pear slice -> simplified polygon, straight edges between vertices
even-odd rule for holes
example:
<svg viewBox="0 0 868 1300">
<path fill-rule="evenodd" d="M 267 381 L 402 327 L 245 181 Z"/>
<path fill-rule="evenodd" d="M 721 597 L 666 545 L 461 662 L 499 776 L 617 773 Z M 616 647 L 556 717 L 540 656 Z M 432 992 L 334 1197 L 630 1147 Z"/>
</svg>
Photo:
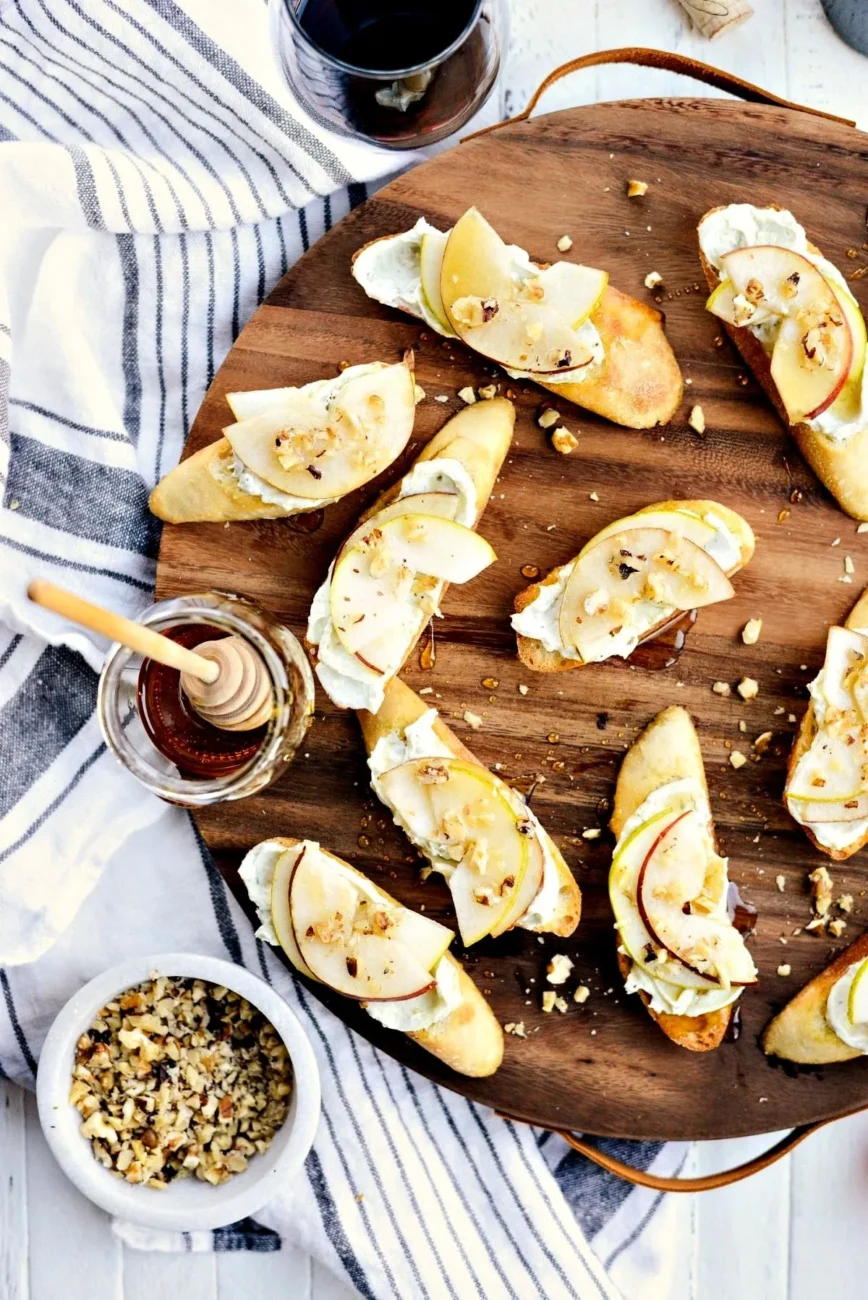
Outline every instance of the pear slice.
<svg viewBox="0 0 868 1300">
<path fill-rule="evenodd" d="M 865 320 L 859 307 L 850 294 L 833 283 L 832 288 L 849 326 L 853 344 L 853 355 L 844 387 L 829 409 L 830 413 L 848 422 L 857 419 L 861 413 L 862 405 L 862 383 L 868 345 L 868 337 Z"/>
<path fill-rule="evenodd" d="M 454 937 L 452 930 L 431 918 L 406 908 L 400 908 L 397 913 L 391 937 L 413 953 L 419 962 L 426 970 L 433 972 L 440 960 L 449 948 Z"/>
<path fill-rule="evenodd" d="M 443 257 L 448 237 L 445 233 L 435 230 L 425 232 L 422 236 L 420 247 L 420 261 L 421 293 L 429 310 L 445 331 L 452 331 L 442 300 L 440 286 Z"/>
<path fill-rule="evenodd" d="M 855 686 L 868 662 L 868 637 L 849 628 L 834 626 L 828 632 L 824 664 L 822 693 L 828 705 L 839 711 L 852 710 L 855 700 Z"/>
<path fill-rule="evenodd" d="M 686 811 L 678 816 L 661 831 L 649 850 L 637 879 L 637 903 L 643 922 L 654 940 L 688 969 L 725 987 L 756 983 L 756 969 L 741 935 L 728 920 L 712 910 L 713 905 L 704 888 L 708 862 L 706 854 L 697 852 L 698 818 L 695 811 Z"/>
<path fill-rule="evenodd" d="M 714 538 L 716 530 L 713 526 L 698 516 L 689 514 L 683 511 L 650 509 L 641 511 L 634 515 L 614 521 L 594 536 L 580 552 L 580 556 L 604 539 L 634 527 L 649 528 L 658 528 L 677 535 L 682 535 L 702 548 Z"/>
<path fill-rule="evenodd" d="M 510 368 L 537 374 L 565 373 L 592 363 L 592 351 L 555 307 L 548 304 L 538 277 L 517 278 L 513 275 L 509 247 L 474 207 L 461 217 L 449 234 L 443 256 L 440 287 L 443 306 L 451 327 L 460 339 L 488 358 Z"/>
<path fill-rule="evenodd" d="M 741 295 L 749 305 L 777 316 L 801 315 L 805 310 L 829 310 L 834 305 L 835 297 L 833 290 L 817 266 L 802 254 L 778 245 L 759 245 L 734 249 L 721 258 L 722 273 L 732 282 L 736 295 Z"/>
<path fill-rule="evenodd" d="M 854 719 L 853 724 L 819 730 L 809 749 L 799 760 L 785 792 L 788 799 L 817 803 L 847 803 L 868 792 L 865 777 L 865 750 L 858 733 L 861 729 Z"/>
<path fill-rule="evenodd" d="M 833 800 L 822 801 L 787 794 L 787 801 L 791 811 L 800 823 L 810 825 L 835 824 L 862 820 L 868 818 L 868 794 L 854 794 L 852 798 L 845 801 Z"/>
<path fill-rule="evenodd" d="M 296 968 L 303 974 L 311 978 L 316 978 L 304 960 L 296 941 L 293 928 L 289 898 L 291 881 L 294 870 L 306 853 L 306 845 L 299 850 L 295 847 L 287 849 L 277 860 L 273 874 L 270 899 L 272 925 L 282 948 Z"/>
<path fill-rule="evenodd" d="M 366 1001 L 397 1001 L 419 996 L 433 987 L 436 981 L 412 951 L 394 937 L 395 914 L 403 909 L 374 907 L 347 875 L 306 854 L 297 861 L 290 884 L 290 907 L 295 940 L 303 959 L 315 978 L 348 997 Z"/>
<path fill-rule="evenodd" d="M 364 484 L 388 467 L 405 447 L 412 431 L 415 413 L 414 373 L 406 360 L 396 365 L 381 364 L 348 381 L 336 394 L 327 411 L 314 395 L 300 389 L 260 414 L 223 429 L 233 449 L 248 469 L 282 492 L 308 499 L 328 499 L 341 496 Z"/>
<path fill-rule="evenodd" d="M 535 292 L 542 288 L 543 294 L 542 301 L 560 315 L 572 329 L 577 329 L 600 304 L 609 280 L 608 272 L 573 263 L 559 261 L 541 270 L 536 281 Z"/>
<path fill-rule="evenodd" d="M 518 919 L 527 908 L 523 886 L 531 855 L 529 845 L 535 841 L 532 824 L 524 813 L 516 810 L 507 786 L 481 765 L 454 758 L 437 757 L 412 760 L 382 774 L 379 785 L 388 804 L 397 810 L 412 839 L 432 858 L 453 866 L 446 872 L 463 944 L 471 945 L 497 929 L 509 918 Z"/>
<path fill-rule="evenodd" d="M 491 937 L 497 937 L 519 923 L 537 896 L 543 884 L 545 869 L 545 858 L 539 831 L 530 830 L 525 835 L 527 847 L 527 859 L 526 868 L 519 887 L 515 892 L 513 904 L 501 917 L 491 931 Z"/>
<path fill-rule="evenodd" d="M 374 670 L 384 670 L 381 653 L 372 654 L 369 647 L 387 634 L 391 637 L 390 661 L 397 656 L 397 649 L 417 632 L 420 621 L 432 614 L 423 598 L 433 596 L 439 581 L 464 582 L 476 576 L 497 557 L 488 543 L 472 530 L 440 515 L 399 514 L 380 523 L 377 517 L 370 521 L 363 536 L 351 547 L 341 553 L 333 571 L 329 592 L 331 617 L 338 639 L 351 654 L 359 653 Z M 417 575 L 423 575 L 421 592 Z"/>
<path fill-rule="evenodd" d="M 448 519 L 454 519 L 459 505 L 459 499 L 457 495 L 445 492 L 427 492 L 403 497 L 390 503 L 355 528 L 342 545 L 341 552 L 353 546 L 369 533 L 374 526 L 379 526 L 387 520 L 405 514 L 441 515 Z"/>
<path fill-rule="evenodd" d="M 706 990 L 719 988 L 717 981 L 705 977 L 677 962 L 671 963 L 667 952 L 652 937 L 642 920 L 637 901 L 637 884 L 640 871 L 650 849 L 663 829 L 673 824 L 684 809 L 674 805 L 649 818 L 634 829 L 615 852 L 609 877 L 609 894 L 621 943 L 633 961 L 651 976 L 684 987 Z"/>
<path fill-rule="evenodd" d="M 868 1022 L 868 957 L 861 962 L 855 973 L 849 989 L 848 1000 L 848 1017 L 854 1025 L 860 1025 Z"/>
<path fill-rule="evenodd" d="M 732 597 L 733 587 L 717 562 L 687 537 L 658 528 L 633 527 L 608 536 L 586 549 L 577 559 L 564 588 L 559 614 L 559 630 L 564 645 L 576 649 L 584 662 L 595 662 L 608 658 L 613 637 L 633 621 L 633 607 L 642 601 L 677 610 L 697 608 Z"/>
<path fill-rule="evenodd" d="M 736 297 L 737 291 L 732 281 L 728 278 L 721 281 L 706 301 L 706 310 L 725 322 L 736 327 L 756 325 L 774 318 L 776 313 L 761 304 L 752 304 L 741 294 Z"/>
<path fill-rule="evenodd" d="M 226 394 L 226 400 L 231 409 L 236 421 L 240 422 L 263 414 L 273 407 L 281 407 L 285 404 L 293 401 L 300 389 L 291 387 L 281 387 L 268 389 L 240 391 Z"/>
</svg>

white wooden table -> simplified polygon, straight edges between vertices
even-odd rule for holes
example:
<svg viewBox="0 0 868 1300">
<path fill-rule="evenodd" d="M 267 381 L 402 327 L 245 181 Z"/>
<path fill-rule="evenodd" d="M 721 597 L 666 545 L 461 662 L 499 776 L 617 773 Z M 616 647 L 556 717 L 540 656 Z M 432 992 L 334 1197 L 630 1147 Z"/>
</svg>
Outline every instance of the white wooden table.
<svg viewBox="0 0 868 1300">
<path fill-rule="evenodd" d="M 161 1295 L 201 1300 L 346 1300 L 352 1293 L 307 1258 L 292 1249 L 266 1255 L 163 1256 L 127 1250 L 111 1236 L 107 1218 L 74 1191 L 54 1164 L 41 1135 L 32 1098 L 0 1081 L 0 1300 L 150 1300 Z M 774 1168 L 729 1190 L 678 1199 L 688 1248 L 682 1255 L 670 1300 L 819 1300 L 863 1300 L 867 1285 L 854 1244 L 862 1241 L 868 1216 L 868 1113 L 823 1130 Z M 798 102 L 829 108 L 868 129 L 868 60 L 848 50 L 835 36 L 822 15 L 819 0 L 756 0 L 753 20 L 714 45 L 691 33 L 676 0 L 512 0 L 512 41 L 498 103 L 485 113 L 489 121 L 517 112 L 546 73 L 566 59 L 594 50 L 628 44 L 653 46 L 695 55 Z M 605 99 L 708 93 L 685 78 L 628 67 L 584 71 L 550 90 L 543 110 Z M 738 1162 L 770 1143 L 766 1138 L 707 1144 L 693 1151 L 684 1173 L 703 1173 Z"/>
</svg>

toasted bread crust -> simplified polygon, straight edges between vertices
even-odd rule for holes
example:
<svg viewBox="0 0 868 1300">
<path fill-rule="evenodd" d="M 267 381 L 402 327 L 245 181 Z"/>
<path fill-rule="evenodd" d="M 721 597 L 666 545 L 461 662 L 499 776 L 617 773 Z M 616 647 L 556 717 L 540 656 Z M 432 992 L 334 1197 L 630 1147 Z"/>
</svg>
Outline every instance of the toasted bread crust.
<svg viewBox="0 0 868 1300">
<path fill-rule="evenodd" d="M 149 506 L 152 513 L 163 521 L 172 523 L 197 522 L 222 522 L 286 517 L 288 512 L 280 506 L 268 503 L 241 490 L 231 470 L 234 454 L 227 438 L 221 438 L 188 457 L 162 479 L 151 492 Z"/>
<path fill-rule="evenodd" d="M 783 798 L 784 806 L 792 817 L 786 797 L 786 792 L 793 777 L 799 761 L 813 743 L 817 731 L 813 702 L 811 701 L 801 722 L 789 756 Z M 833 849 L 822 844 L 808 825 L 797 823 L 815 847 L 834 861 L 846 861 L 868 843 L 868 832 L 850 847 L 842 850 Z M 852 630 L 861 630 L 868 626 L 868 589 L 865 590 L 856 603 L 845 621 L 845 626 Z"/>
<path fill-rule="evenodd" d="M 478 525 L 489 499 L 512 439 L 515 421 L 515 408 L 508 399 L 499 397 L 468 406 L 449 419 L 415 459 L 413 465 L 442 456 L 461 461 L 476 487 L 477 505 L 474 528 Z M 399 495 L 402 477 L 388 489 L 360 516 L 359 523 L 365 523 Z M 426 621 L 408 648 L 404 659 L 406 663 L 428 626 Z M 314 664 L 317 660 L 317 646 L 305 638 L 305 646 Z M 441 604 L 449 585 L 445 583 L 442 590 Z"/>
<path fill-rule="evenodd" d="M 494 1073 L 502 1062 L 504 1046 L 502 1029 L 484 996 L 458 961 L 450 952 L 445 955 L 458 972 L 462 1001 L 446 1019 L 424 1031 L 409 1032 L 407 1036 L 442 1061 L 450 1068 L 469 1077 L 485 1077 Z M 271 837 L 290 849 L 301 842 L 297 837 Z M 355 867 L 341 859 L 341 863 L 363 879 L 368 878 Z M 377 888 L 394 904 L 402 905 L 378 884 Z"/>
<path fill-rule="evenodd" d="M 724 330 L 770 400 L 781 420 L 795 439 L 801 453 L 822 483 L 835 498 L 842 510 L 858 520 L 868 520 L 868 419 L 863 428 L 842 443 L 835 443 L 814 430 L 806 423 L 791 424 L 771 374 L 770 360 L 759 341 L 747 328 L 739 328 L 721 321 Z M 699 248 L 699 258 L 710 290 L 714 290 L 720 282 L 720 276 Z M 809 243 L 810 250 L 819 256 L 821 251 Z M 701 220 L 722 208 L 710 209 Z"/>
<path fill-rule="evenodd" d="M 754 534 L 748 523 L 734 511 L 711 500 L 670 500 L 646 507 L 626 519 L 632 519 L 650 510 L 678 509 L 688 510 L 703 517 L 709 511 L 720 516 L 739 541 L 741 550 L 740 564 L 730 571 L 728 576 L 745 566 L 751 560 L 755 547 Z M 546 674 L 565 671 L 584 666 L 584 661 L 567 657 L 557 650 L 547 650 L 539 640 L 516 633 L 518 659 L 531 670 Z M 514 599 L 514 612 L 520 613 L 536 600 L 542 588 L 557 582 L 566 564 L 552 569 L 543 579 L 519 592 Z M 650 640 L 671 621 L 667 618 L 650 630 L 642 641 Z"/>
<path fill-rule="evenodd" d="M 861 936 L 797 993 L 778 1015 L 771 1020 L 764 1030 L 761 1041 L 764 1053 L 802 1064 L 819 1065 L 854 1059 L 864 1054 L 844 1043 L 831 1029 L 826 1016 L 826 1005 L 832 987 L 852 963 L 868 958 L 868 933 Z"/>
<path fill-rule="evenodd" d="M 386 689 L 384 702 L 377 714 L 362 710 L 357 712 L 367 753 L 371 754 L 379 739 L 395 732 L 403 732 L 405 728 L 420 717 L 431 707 L 398 677 L 391 681 Z M 540 932 L 552 933 L 561 937 L 567 937 L 573 933 L 579 922 L 581 914 L 581 892 L 566 862 L 551 837 L 543 829 L 557 866 L 560 885 L 559 906 L 557 914 L 551 923 L 542 928 Z M 478 765 L 479 761 L 473 754 L 438 716 L 434 729 L 438 737 L 454 756 Z"/>
<path fill-rule="evenodd" d="M 696 780 L 707 793 L 707 785 L 699 740 L 689 713 L 681 707 L 673 705 L 665 709 L 651 721 L 626 753 L 618 776 L 610 826 L 615 838 L 619 838 L 627 821 L 653 791 L 670 782 L 690 778 Z M 688 1050 L 696 1052 L 712 1050 L 720 1045 L 731 1019 L 734 1004 L 700 1016 L 680 1016 L 651 1010 L 649 995 L 640 990 L 640 996 L 649 1014 L 672 1041 Z M 631 957 L 619 951 L 617 962 L 625 980 L 632 966 Z"/>
</svg>

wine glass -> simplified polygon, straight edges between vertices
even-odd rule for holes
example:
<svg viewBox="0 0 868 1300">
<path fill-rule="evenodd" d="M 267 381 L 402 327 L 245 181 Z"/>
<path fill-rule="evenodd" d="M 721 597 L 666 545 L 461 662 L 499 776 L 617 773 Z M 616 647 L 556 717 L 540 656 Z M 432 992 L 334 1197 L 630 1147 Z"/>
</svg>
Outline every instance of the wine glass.
<svg viewBox="0 0 868 1300">
<path fill-rule="evenodd" d="M 411 149 L 433 144 L 461 128 L 485 102 L 496 81 L 507 39 L 507 0 L 440 0 L 436 5 L 419 0 L 270 0 L 270 23 L 274 52 L 291 89 L 312 118 L 332 131 L 393 149 Z"/>
</svg>

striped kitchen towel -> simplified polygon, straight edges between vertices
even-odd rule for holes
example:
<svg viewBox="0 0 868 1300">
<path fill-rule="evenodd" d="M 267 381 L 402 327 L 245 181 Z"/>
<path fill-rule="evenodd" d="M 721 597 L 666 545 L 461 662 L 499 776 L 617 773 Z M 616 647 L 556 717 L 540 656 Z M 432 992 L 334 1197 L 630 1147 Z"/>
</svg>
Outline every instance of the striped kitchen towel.
<svg viewBox="0 0 868 1300">
<path fill-rule="evenodd" d="M 133 615 L 151 596 L 159 529 L 147 509 L 147 491 L 175 461 L 208 384 L 244 321 L 294 259 L 386 170 L 410 161 L 320 132 L 291 100 L 270 57 L 265 0 L 0 0 L 0 595 L 0 1074 L 31 1086 L 40 1044 L 56 1009 L 86 978 L 131 953 L 180 948 L 231 955 L 275 983 L 305 1024 L 319 1058 L 324 1087 L 323 1120 L 302 1181 L 260 1218 L 218 1233 L 164 1239 L 118 1224 L 124 1238 L 148 1249 L 263 1249 L 290 1240 L 310 1250 L 366 1296 L 426 1297 L 665 1297 L 678 1242 L 668 1203 L 603 1175 L 554 1139 L 510 1124 L 408 1073 L 343 1027 L 254 939 L 185 815 L 148 795 L 106 754 L 94 716 L 96 676 L 105 647 L 26 603 L 27 580 L 43 575 Z M 669 1172 L 684 1156 L 677 1147 L 649 1144 L 633 1150 L 632 1159 Z"/>
</svg>

